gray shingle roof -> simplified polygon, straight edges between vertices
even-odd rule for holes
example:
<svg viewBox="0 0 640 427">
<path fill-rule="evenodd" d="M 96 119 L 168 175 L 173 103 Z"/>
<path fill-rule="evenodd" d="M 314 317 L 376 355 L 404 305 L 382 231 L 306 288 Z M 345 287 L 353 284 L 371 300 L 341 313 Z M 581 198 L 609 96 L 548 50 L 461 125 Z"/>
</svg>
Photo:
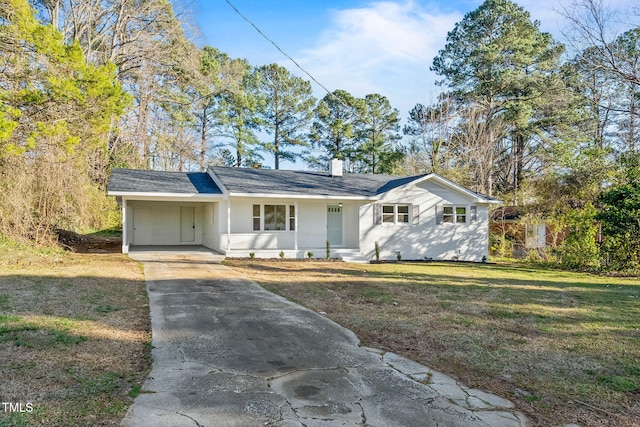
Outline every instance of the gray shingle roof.
<svg viewBox="0 0 640 427">
<path fill-rule="evenodd" d="M 222 194 L 221 190 L 213 181 L 207 173 L 191 172 L 174 172 L 158 171 L 123 169 L 113 169 L 107 188 L 108 191 L 121 192 L 169 193 L 190 194 Z"/>
<path fill-rule="evenodd" d="M 369 197 L 377 195 L 408 183 L 423 176 L 402 177 L 389 175 L 359 174 L 345 174 L 341 177 L 331 176 L 326 172 L 258 169 L 223 167 L 211 166 L 211 170 L 226 189 L 233 193 L 278 194 L 323 196 L 352 196 Z"/>
<path fill-rule="evenodd" d="M 332 177 L 327 172 L 237 168 L 211 166 L 210 170 L 221 184 L 231 193 L 276 195 L 335 197 L 373 197 L 426 176 L 422 175 L 403 177 L 390 175 L 356 174 L 345 174 L 340 177 Z M 107 189 L 110 192 L 197 194 L 222 195 L 222 191 L 207 173 L 189 172 L 172 172 L 125 169 L 113 169 Z M 480 194 L 474 194 L 479 198 L 489 203 L 499 200 Z M 448 181 L 440 176 L 440 180 Z"/>
</svg>

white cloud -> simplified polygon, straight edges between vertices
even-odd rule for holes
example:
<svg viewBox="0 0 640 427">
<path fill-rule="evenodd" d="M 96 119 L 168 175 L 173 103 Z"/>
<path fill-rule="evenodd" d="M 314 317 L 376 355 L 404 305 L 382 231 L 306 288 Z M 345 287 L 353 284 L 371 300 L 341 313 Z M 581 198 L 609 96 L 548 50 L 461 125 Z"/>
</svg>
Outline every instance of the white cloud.
<svg viewBox="0 0 640 427">
<path fill-rule="evenodd" d="M 394 107 L 399 108 L 404 117 L 415 103 L 428 101 L 429 93 L 434 91 L 433 84 L 435 77 L 429 70 L 433 58 L 444 45 L 447 33 L 463 15 L 457 12 L 451 13 L 440 12 L 435 6 L 422 6 L 414 1 L 397 2 L 384 1 L 372 3 L 366 8 L 334 10 L 332 20 L 319 38 L 315 47 L 303 51 L 299 58 L 300 64 L 330 90 L 344 89 L 356 96 L 363 96 L 369 93 L 379 93 L 388 97 Z"/>
<path fill-rule="evenodd" d="M 367 7 L 333 10 L 331 19 L 313 47 L 301 51 L 295 56 L 299 63 L 329 90 L 344 89 L 356 96 L 361 97 L 369 93 L 379 93 L 388 97 L 393 105 L 406 118 L 409 110 L 418 102 L 427 103 L 432 102 L 438 90 L 434 83 L 438 77 L 428 69 L 438 51 L 444 47 L 447 34 L 466 13 L 479 7 L 483 0 L 472 0 L 468 2 L 459 2 L 458 6 L 467 9 L 447 12 L 442 11 L 435 2 L 427 4 L 425 0 L 387 0 L 370 3 Z M 555 40 L 566 43 L 563 33 L 567 30 L 568 23 L 562 15 L 563 6 L 570 9 L 576 0 L 521 0 L 517 2 L 531 13 L 532 19 L 541 21 L 541 30 L 552 33 Z M 633 0 L 604 0 L 606 5 L 619 10 L 629 9 Z M 321 97 L 325 92 L 316 87 L 316 94 Z"/>
</svg>

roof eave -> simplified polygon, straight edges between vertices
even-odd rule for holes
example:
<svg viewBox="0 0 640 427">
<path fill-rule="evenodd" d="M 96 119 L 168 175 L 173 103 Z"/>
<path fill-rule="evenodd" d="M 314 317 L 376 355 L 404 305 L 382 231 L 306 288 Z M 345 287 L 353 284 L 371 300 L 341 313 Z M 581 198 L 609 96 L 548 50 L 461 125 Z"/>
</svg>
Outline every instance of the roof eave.
<svg viewBox="0 0 640 427">
<path fill-rule="evenodd" d="M 378 200 L 379 196 L 360 196 L 338 195 L 320 195 L 276 193 L 253 193 L 229 192 L 229 196 L 234 197 L 259 198 L 296 199 L 334 200 L 339 200 L 372 201 Z"/>
<path fill-rule="evenodd" d="M 139 192 L 117 191 L 109 190 L 106 195 L 110 196 L 121 197 L 130 200 L 169 200 L 173 199 L 182 200 L 197 200 L 201 201 L 212 200 L 219 200 L 227 197 L 223 194 L 214 194 L 192 193 L 179 193 L 157 192 Z"/>
<path fill-rule="evenodd" d="M 487 199 L 467 188 L 445 178 L 435 173 L 432 173 L 424 176 L 419 177 L 412 181 L 388 191 L 391 191 L 400 188 L 418 184 L 418 183 L 429 180 L 433 180 L 457 191 L 473 198 L 475 203 L 490 204 L 503 204 L 503 200 L 493 199 Z"/>
</svg>

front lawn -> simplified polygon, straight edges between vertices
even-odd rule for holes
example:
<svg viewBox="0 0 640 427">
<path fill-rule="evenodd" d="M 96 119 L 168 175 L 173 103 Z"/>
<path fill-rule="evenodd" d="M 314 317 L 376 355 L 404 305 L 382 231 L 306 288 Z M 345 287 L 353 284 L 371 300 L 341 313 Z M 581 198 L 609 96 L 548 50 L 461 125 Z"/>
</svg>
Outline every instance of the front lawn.
<svg viewBox="0 0 640 427">
<path fill-rule="evenodd" d="M 0 426 L 90 426 L 119 424 L 140 387 L 150 366 L 150 337 L 148 301 L 143 275 L 139 265 L 122 255 L 106 254 L 84 255 L 58 252 L 42 253 L 27 250 L 22 253 L 14 248 L 0 247 L 0 402 Z"/>
<path fill-rule="evenodd" d="M 374 264 L 244 260 L 227 260 L 226 263 L 272 291 L 327 316 L 356 333 L 364 345 L 395 352 L 452 376 L 469 386 L 487 390 L 510 399 L 539 425 L 556 425 L 573 422 L 585 426 L 640 426 L 640 281 L 636 278 L 613 278 L 534 267 L 522 264 L 412 263 Z"/>
</svg>

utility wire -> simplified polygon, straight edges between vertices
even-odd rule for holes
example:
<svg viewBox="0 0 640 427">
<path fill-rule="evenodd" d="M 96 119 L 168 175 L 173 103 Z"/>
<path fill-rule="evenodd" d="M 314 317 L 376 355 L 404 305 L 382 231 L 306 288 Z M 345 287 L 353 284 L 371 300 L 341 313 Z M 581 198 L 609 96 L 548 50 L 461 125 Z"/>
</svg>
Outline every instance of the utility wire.
<svg viewBox="0 0 640 427">
<path fill-rule="evenodd" d="M 312 75 L 307 71 L 294 59 L 288 54 L 276 43 L 270 38 L 254 23 L 243 14 L 239 10 L 230 0 L 225 0 L 228 5 L 241 17 L 249 24 L 264 38 L 269 42 L 280 52 L 292 62 L 298 68 L 310 78 L 314 82 L 323 89 L 332 97 L 342 104 L 345 107 L 352 111 L 353 116 L 354 115 L 367 124 L 370 121 L 360 115 L 353 106 L 348 106 L 345 102 L 330 91 Z"/>
<path fill-rule="evenodd" d="M 225 0 L 227 4 L 234 9 L 234 11 L 248 23 L 264 38 L 268 41 L 279 51 L 290 60 L 303 72 L 317 84 L 322 88 L 328 93 L 332 93 L 328 89 L 308 72 L 294 59 L 289 55 L 276 43 L 270 38 L 255 24 L 244 15 L 240 12 L 236 6 L 232 4 L 230 0 Z"/>
</svg>

